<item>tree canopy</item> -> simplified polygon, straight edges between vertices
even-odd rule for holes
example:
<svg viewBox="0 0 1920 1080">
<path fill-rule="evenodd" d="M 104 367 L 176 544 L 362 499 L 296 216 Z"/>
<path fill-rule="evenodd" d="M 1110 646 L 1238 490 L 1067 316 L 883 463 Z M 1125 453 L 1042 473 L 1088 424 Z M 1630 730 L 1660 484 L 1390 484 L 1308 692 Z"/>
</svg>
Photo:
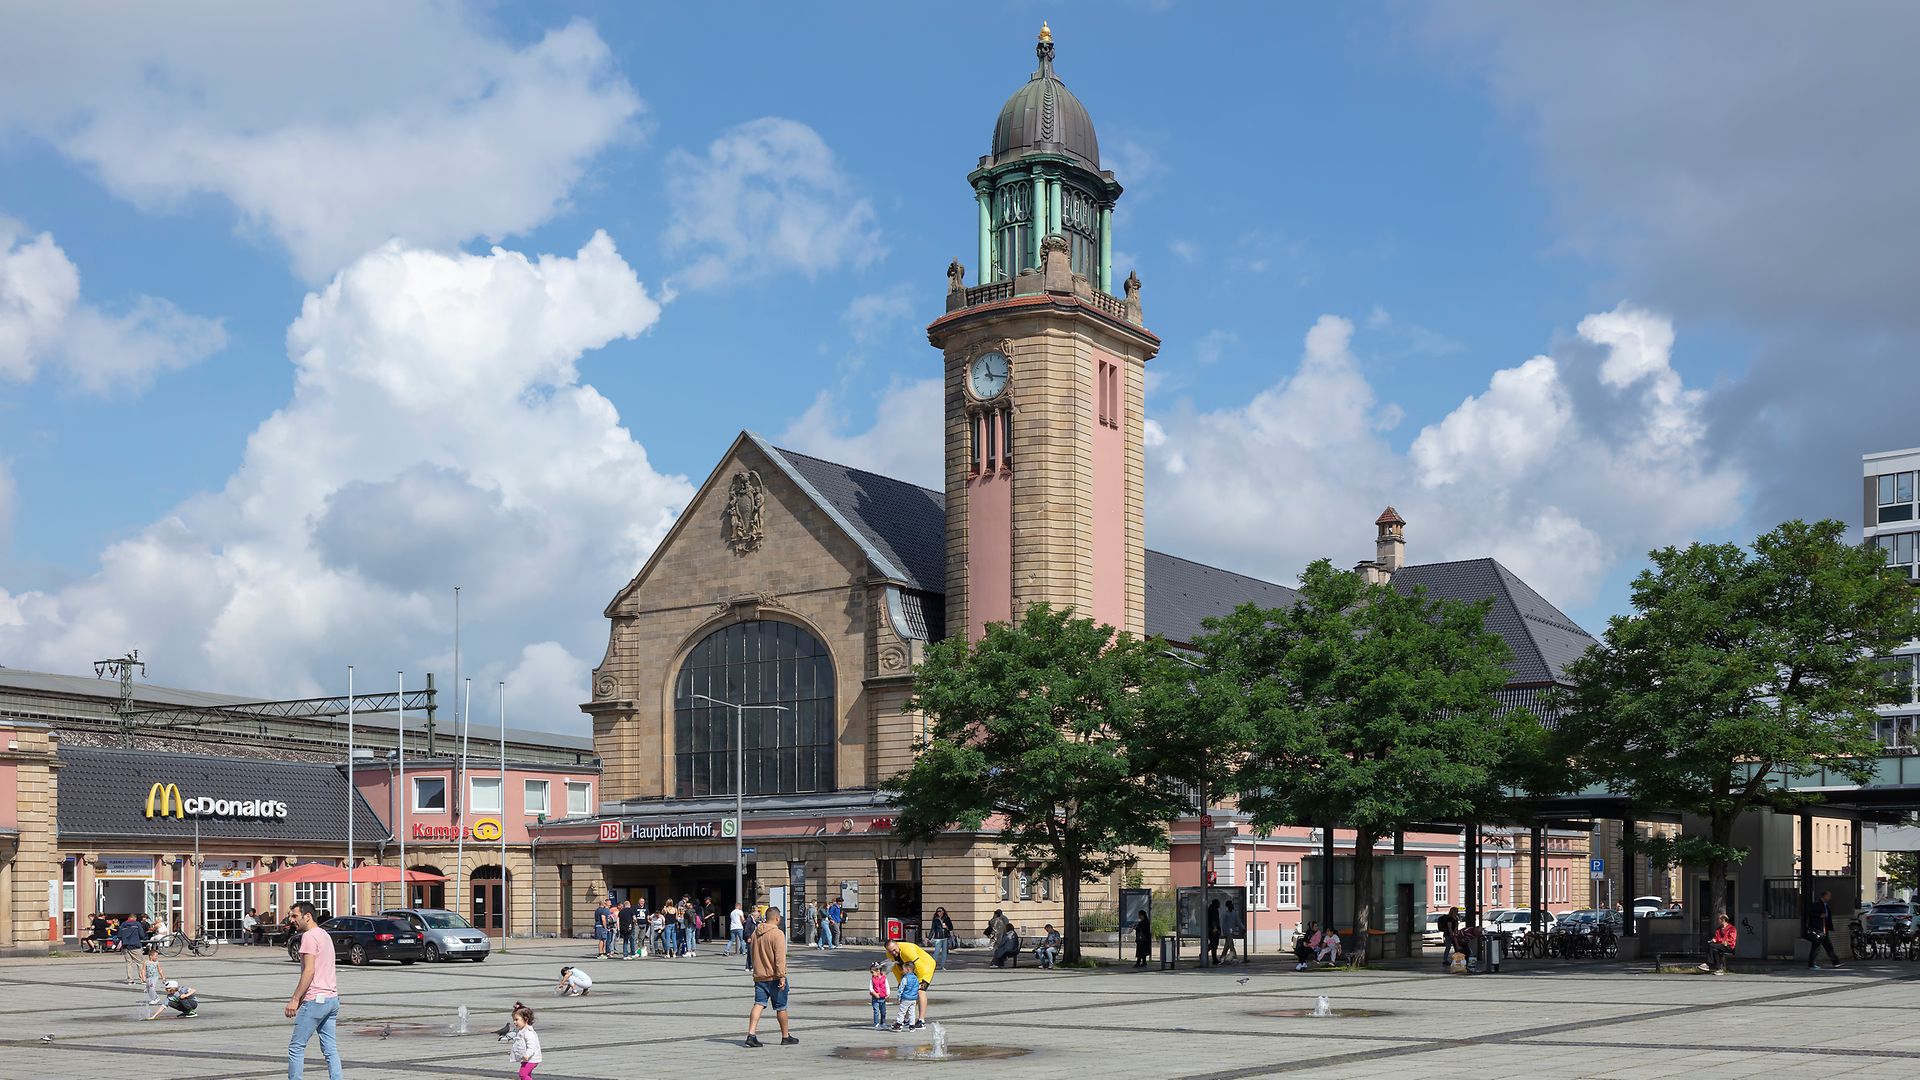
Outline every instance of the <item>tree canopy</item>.
<svg viewBox="0 0 1920 1080">
<path fill-rule="evenodd" d="M 927 743 L 913 765 L 889 783 L 897 791 L 895 831 L 909 841 L 930 842 L 950 828 L 984 829 L 1011 847 L 1013 858 L 1034 863 L 1043 876 L 1059 875 L 1063 888 L 1066 959 L 1078 959 L 1079 885 L 1132 864 L 1135 849 L 1165 847 L 1167 823 L 1180 809 L 1178 792 L 1153 772 L 1158 723 L 1142 692 L 1164 647 L 1060 610 L 1036 604 L 1015 624 L 990 624 L 976 643 L 953 637 L 933 645 L 918 672 L 910 707 L 928 715 Z"/>
<path fill-rule="evenodd" d="M 1887 692 L 1871 657 L 1920 634 L 1908 581 L 1884 573 L 1882 552 L 1846 543 L 1846 525 L 1832 520 L 1811 524 L 1793 520 L 1758 538 L 1750 551 L 1729 543 L 1660 548 L 1632 587 L 1632 614 L 1612 618 L 1602 641 L 1568 669 L 1577 686 L 1555 732 L 1562 750 L 1588 773 L 1641 806 L 1696 812 L 1708 818 L 1708 835 L 1651 841 L 1652 854 L 1664 863 L 1707 866 L 1719 912 L 1727 911 L 1728 868 L 1747 854 L 1732 842 L 1738 816 L 1756 808 L 1795 809 L 1805 800 L 1786 789 L 1785 780 L 1824 767 L 1866 781 L 1878 752 L 1874 706 Z"/>
<path fill-rule="evenodd" d="M 1257 830 L 1292 824 L 1343 825 L 1356 832 L 1356 937 L 1362 940 L 1371 922 L 1372 848 L 1379 839 L 1419 822 L 1471 822 L 1502 802 L 1516 762 L 1537 751 L 1543 739 L 1538 720 L 1523 710 L 1503 710 L 1493 695 L 1507 683 L 1508 647 L 1483 625 L 1491 600 L 1468 604 L 1366 582 L 1322 559 L 1307 567 L 1296 606 L 1268 611 L 1249 605 L 1216 622 L 1197 643 L 1204 665 L 1245 698 L 1244 745 L 1235 784 Z"/>
</svg>

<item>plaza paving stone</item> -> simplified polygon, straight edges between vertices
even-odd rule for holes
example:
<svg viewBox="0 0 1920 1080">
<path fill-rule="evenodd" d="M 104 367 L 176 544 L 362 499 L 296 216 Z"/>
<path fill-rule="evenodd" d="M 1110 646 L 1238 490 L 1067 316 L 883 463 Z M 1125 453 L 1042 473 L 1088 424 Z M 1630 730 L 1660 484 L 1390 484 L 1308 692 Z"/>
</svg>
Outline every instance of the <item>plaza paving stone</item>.
<svg viewBox="0 0 1920 1080">
<path fill-rule="evenodd" d="M 879 950 L 855 945 L 832 954 L 794 949 L 792 1015 L 799 1046 L 780 1047 L 771 1015 L 762 1024 L 763 1049 L 740 1046 L 751 988 L 738 963 L 713 951 L 682 960 L 596 961 L 576 942 L 517 943 L 485 963 L 341 968 L 341 1041 L 348 1076 L 370 1078 L 511 1076 L 506 1050 L 490 1034 L 517 998 L 536 1008 L 546 1055 L 540 1080 L 708 1076 L 875 1078 L 963 1073 L 1012 1079 L 1095 1076 L 1220 1080 L 1271 1076 L 1401 1078 L 1591 1077 L 1595 1078 L 1912 1077 L 1920 1073 L 1920 964 L 1893 963 L 1810 974 L 1795 966 L 1767 967 L 1722 978 L 1654 974 L 1641 965 L 1571 967 L 1550 961 L 1489 976 L 1445 976 L 1433 968 L 1301 973 L 1276 960 L 1211 971 L 995 971 L 973 950 L 936 978 L 931 1003 L 953 1046 L 992 1044 L 1028 1049 L 1023 1057 L 997 1061 L 879 1062 L 836 1060 L 833 1050 L 915 1046 L 929 1039 L 870 1030 L 864 970 Z M 280 1010 L 298 972 L 279 950 L 227 947 L 214 958 L 167 961 L 168 973 L 201 990 L 201 1016 L 144 1023 L 140 992 L 124 984 L 121 959 L 90 956 L 0 960 L 0 986 L 11 1021 L 0 1041 L 0 1080 L 149 1076 L 206 1080 L 283 1077 L 289 1023 Z M 590 997 L 562 1000 L 551 995 L 561 963 L 582 962 L 597 980 Z M 1262 1016 L 1261 1011 L 1310 1007 L 1322 993 L 1338 1008 L 1377 1010 L 1376 1016 L 1321 1019 Z M 472 1036 L 447 1035 L 461 1004 L 470 1007 Z M 326 1076 L 316 1040 L 308 1054 L 308 1076 Z"/>
</svg>

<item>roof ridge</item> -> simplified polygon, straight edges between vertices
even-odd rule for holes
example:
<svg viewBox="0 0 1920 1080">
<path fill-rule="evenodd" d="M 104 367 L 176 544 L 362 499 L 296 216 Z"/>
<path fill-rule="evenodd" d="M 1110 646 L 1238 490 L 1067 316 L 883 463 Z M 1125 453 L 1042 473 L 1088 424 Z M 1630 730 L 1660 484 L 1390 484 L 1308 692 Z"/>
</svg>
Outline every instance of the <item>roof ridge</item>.
<svg viewBox="0 0 1920 1080">
<path fill-rule="evenodd" d="M 792 450 L 774 445 L 771 441 L 755 434 L 754 437 L 781 454 L 803 458 L 846 471 L 886 481 L 890 483 L 913 488 L 944 500 L 946 494 L 940 490 L 923 486 L 911 481 L 834 461 L 813 454 Z"/>
<path fill-rule="evenodd" d="M 1528 617 L 1515 600 L 1509 581 L 1513 576 L 1496 558 L 1489 556 L 1484 560 L 1491 564 L 1495 571 L 1496 584 L 1507 602 L 1519 616 L 1524 639 L 1527 645 L 1533 652 L 1535 660 L 1550 673 L 1554 671 L 1553 665 L 1548 662 L 1544 652 L 1528 624 Z"/>
</svg>

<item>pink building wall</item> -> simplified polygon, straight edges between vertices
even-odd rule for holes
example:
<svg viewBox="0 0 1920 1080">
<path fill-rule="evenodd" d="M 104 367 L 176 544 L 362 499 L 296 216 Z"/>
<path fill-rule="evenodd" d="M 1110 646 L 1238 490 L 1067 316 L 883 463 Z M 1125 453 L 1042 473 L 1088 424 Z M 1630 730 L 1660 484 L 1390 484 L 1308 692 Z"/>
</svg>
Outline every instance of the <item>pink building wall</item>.
<svg viewBox="0 0 1920 1080">
<path fill-rule="evenodd" d="M 1011 621 L 1012 615 L 1011 540 L 1011 507 L 1012 475 L 999 471 L 986 471 L 967 480 L 967 599 L 969 640 L 976 640 L 983 636 L 986 623 Z"/>
<path fill-rule="evenodd" d="M 1105 407 L 1109 414 L 1093 427 L 1092 526 L 1092 618 L 1098 623 L 1126 629 L 1126 505 L 1124 423 L 1125 380 L 1119 357 L 1096 351 L 1090 361 L 1096 382 L 1096 402 L 1112 399 Z M 1098 386 L 1101 378 L 1111 378 L 1112 394 Z"/>
<path fill-rule="evenodd" d="M 454 767 L 449 764 L 408 766 L 406 787 L 412 790 L 416 778 L 438 778 L 446 786 L 446 809 L 416 811 L 408 800 L 393 799 L 397 776 L 389 762 L 378 762 L 355 769 L 354 784 L 383 824 L 391 826 L 396 839 L 405 831 L 409 846 L 453 843 L 455 828 L 470 830 L 474 824 L 488 818 L 500 821 L 508 845 L 527 844 L 531 838 L 527 827 L 538 822 L 538 811 L 529 812 L 526 790 L 526 781 L 546 781 L 548 788 L 548 821 L 568 817 L 568 783 L 588 784 L 587 814 L 598 812 L 599 778 L 597 772 L 509 766 L 505 773 L 502 813 L 472 811 L 469 798 L 457 800 L 465 812 L 455 812 Z M 469 789 L 474 778 L 490 779 L 502 776 L 498 767 L 472 761 L 465 772 Z M 499 837 L 480 842 L 468 832 L 466 843 L 499 843 Z M 431 832 L 416 835 L 416 826 Z"/>
</svg>

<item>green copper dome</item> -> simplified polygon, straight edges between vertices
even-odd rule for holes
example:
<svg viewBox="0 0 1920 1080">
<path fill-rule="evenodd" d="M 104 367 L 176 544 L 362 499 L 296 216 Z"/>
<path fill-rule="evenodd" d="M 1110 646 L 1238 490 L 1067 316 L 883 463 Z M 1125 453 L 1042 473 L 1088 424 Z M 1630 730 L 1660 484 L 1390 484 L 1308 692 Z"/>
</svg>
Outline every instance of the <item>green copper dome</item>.
<svg viewBox="0 0 1920 1080">
<path fill-rule="evenodd" d="M 1027 153 L 1047 153 L 1065 155 L 1097 173 L 1100 169 L 1097 139 L 1091 118 L 1084 106 L 1053 72 L 1054 48 L 1050 32 L 1044 26 L 1036 49 L 1040 68 L 1003 106 L 994 130 L 991 161 L 997 164 Z"/>
</svg>

